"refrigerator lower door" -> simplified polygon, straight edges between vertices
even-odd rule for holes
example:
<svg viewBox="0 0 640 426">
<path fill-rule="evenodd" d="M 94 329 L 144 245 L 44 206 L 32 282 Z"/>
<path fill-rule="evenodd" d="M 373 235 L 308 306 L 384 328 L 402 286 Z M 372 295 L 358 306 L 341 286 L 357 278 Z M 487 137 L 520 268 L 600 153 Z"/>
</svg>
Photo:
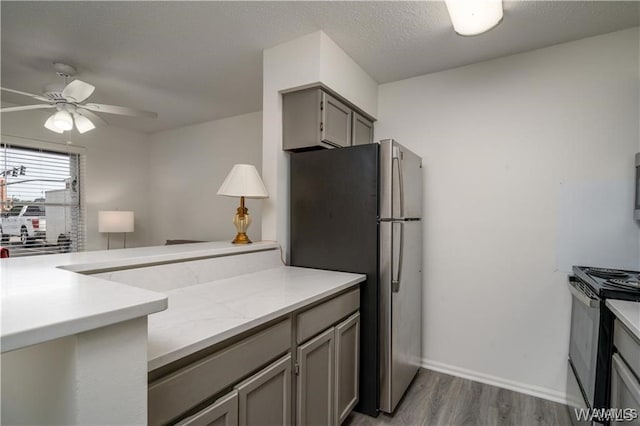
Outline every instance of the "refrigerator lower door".
<svg viewBox="0 0 640 426">
<path fill-rule="evenodd" d="M 422 310 L 422 225 L 421 221 L 385 221 L 380 223 L 380 298 L 381 302 L 380 321 L 380 380 L 381 386 L 379 410 L 388 413 L 392 413 L 418 371 L 421 362 Z"/>
</svg>

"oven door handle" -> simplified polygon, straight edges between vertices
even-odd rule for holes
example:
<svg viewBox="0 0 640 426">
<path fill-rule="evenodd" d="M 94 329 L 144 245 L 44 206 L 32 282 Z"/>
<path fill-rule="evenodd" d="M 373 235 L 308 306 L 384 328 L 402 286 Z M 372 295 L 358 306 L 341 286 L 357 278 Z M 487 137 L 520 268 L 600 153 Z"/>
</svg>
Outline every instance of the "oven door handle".
<svg viewBox="0 0 640 426">
<path fill-rule="evenodd" d="M 597 298 L 592 298 L 575 286 L 575 281 L 569 279 L 569 289 L 572 295 L 579 301 L 590 308 L 599 309 L 599 304 L 600 300 Z"/>
</svg>

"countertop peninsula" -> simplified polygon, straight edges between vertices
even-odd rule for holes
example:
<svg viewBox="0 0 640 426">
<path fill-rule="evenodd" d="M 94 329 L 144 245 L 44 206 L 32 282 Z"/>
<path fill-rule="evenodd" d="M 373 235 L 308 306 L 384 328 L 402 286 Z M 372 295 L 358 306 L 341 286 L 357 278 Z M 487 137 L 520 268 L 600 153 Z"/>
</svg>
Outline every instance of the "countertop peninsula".
<svg viewBox="0 0 640 426">
<path fill-rule="evenodd" d="M 283 266 L 205 283 L 183 287 L 166 292 L 169 298 L 169 308 L 164 311 L 149 316 L 148 356 L 150 371 L 186 356 L 235 336 L 354 286 L 366 279 L 365 275 Z"/>
<path fill-rule="evenodd" d="M 0 260 L 0 281 L 1 309 L 0 348 L 3 353 L 36 344 L 144 316 L 166 309 L 168 298 L 166 294 L 93 277 L 80 272 L 125 268 L 191 259 L 221 256 L 279 248 L 275 242 L 260 242 L 245 246 L 239 246 L 226 242 L 205 243 L 72 253 L 4 259 Z"/>
</svg>

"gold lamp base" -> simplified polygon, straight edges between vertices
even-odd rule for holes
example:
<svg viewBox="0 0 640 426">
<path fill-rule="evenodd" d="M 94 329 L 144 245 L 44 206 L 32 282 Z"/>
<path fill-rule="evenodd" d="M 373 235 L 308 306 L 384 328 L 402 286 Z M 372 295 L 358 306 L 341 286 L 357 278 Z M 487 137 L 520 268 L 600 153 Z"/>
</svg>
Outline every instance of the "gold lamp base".
<svg viewBox="0 0 640 426">
<path fill-rule="evenodd" d="M 252 243 L 252 242 L 245 233 L 238 233 L 232 242 L 234 244 L 248 244 Z"/>
<path fill-rule="evenodd" d="M 245 200 L 244 195 L 241 199 L 240 205 L 237 209 L 237 211 L 233 218 L 233 222 L 237 230 L 237 234 L 232 243 L 235 244 L 248 244 L 252 243 L 252 242 L 247 235 L 246 232 L 248 228 L 251 223 L 251 219 L 249 213 L 248 215 L 248 210 L 245 206 Z"/>
</svg>

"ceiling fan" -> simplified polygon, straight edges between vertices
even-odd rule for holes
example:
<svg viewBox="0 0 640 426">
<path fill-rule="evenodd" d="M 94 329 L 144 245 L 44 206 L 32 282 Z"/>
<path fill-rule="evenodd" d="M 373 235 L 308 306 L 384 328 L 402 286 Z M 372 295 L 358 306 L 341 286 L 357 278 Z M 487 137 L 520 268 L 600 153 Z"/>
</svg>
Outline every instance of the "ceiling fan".
<svg viewBox="0 0 640 426">
<path fill-rule="evenodd" d="M 105 121 L 92 111 L 110 114 L 114 114 L 138 117 L 157 118 L 157 113 L 120 106 L 91 103 L 82 103 L 92 94 L 95 89 L 92 85 L 77 79 L 68 83 L 68 79 L 77 72 L 71 65 L 56 62 L 53 65 L 56 72 L 64 81 L 64 85 L 58 84 L 47 85 L 42 96 L 2 87 L 0 89 L 7 92 L 23 95 L 47 103 L 4 108 L 0 108 L 0 112 L 10 112 L 39 109 L 57 109 L 46 121 L 44 127 L 57 133 L 61 133 L 73 129 L 74 124 L 79 133 L 84 133 L 93 129 L 98 125 L 106 125 Z"/>
</svg>

